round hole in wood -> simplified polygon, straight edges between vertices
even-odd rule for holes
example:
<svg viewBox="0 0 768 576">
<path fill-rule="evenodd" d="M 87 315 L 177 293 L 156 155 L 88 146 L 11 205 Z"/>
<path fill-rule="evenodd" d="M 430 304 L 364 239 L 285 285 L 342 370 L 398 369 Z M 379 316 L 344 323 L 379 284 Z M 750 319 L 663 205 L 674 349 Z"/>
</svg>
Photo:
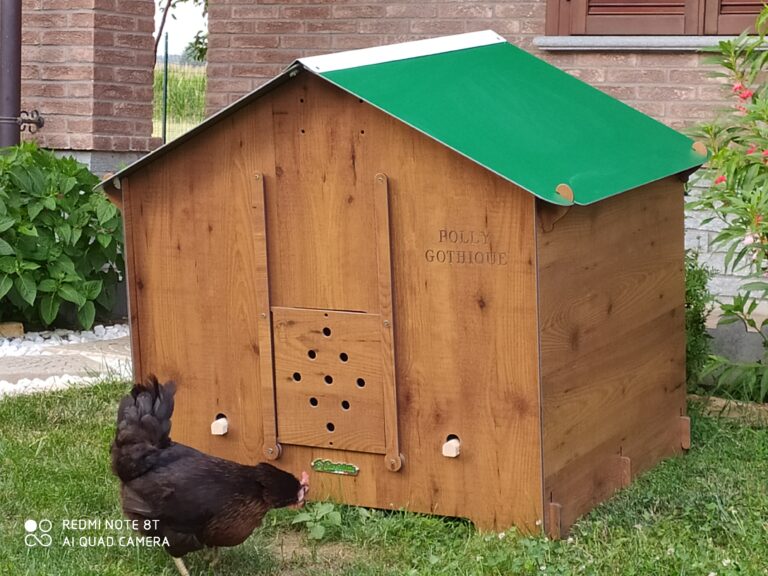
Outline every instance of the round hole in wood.
<svg viewBox="0 0 768 576">
<path fill-rule="evenodd" d="M 360 130 L 360 134 L 363 135 L 365 134 L 365 130 L 363 129 L 364 130 Z"/>
<path fill-rule="evenodd" d="M 326 326 L 322 330 L 322 332 L 325 337 L 330 337 L 332 332 L 330 328 Z"/>
<path fill-rule="evenodd" d="M 294 372 L 292 375 L 293 380 L 297 382 L 301 380 L 302 377 L 300 373 L 298 372 Z"/>
<path fill-rule="evenodd" d="M 341 406 L 343 410 L 349 410 L 350 408 L 350 404 L 347 400 L 343 400 L 341 403 Z"/>
<path fill-rule="evenodd" d="M 356 385 L 360 388 L 361 388 L 365 387 L 366 383 L 364 379 L 362 378 L 358 378 L 356 381 Z"/>
<path fill-rule="evenodd" d="M 307 353 L 308 357 L 313 360 L 316 359 L 317 355 L 317 351 L 310 349 Z"/>
<path fill-rule="evenodd" d="M 312 396 L 309 400 L 310 405 L 314 407 L 318 406 L 319 402 L 317 398 L 313 397 Z"/>
<path fill-rule="evenodd" d="M 328 422 L 326 425 L 326 429 L 330 432 L 334 432 L 335 428 L 335 426 L 332 422 Z"/>
<path fill-rule="evenodd" d="M 341 362 L 347 362 L 349 358 L 348 354 L 344 352 L 342 352 L 341 354 L 340 352 L 339 358 Z"/>
<path fill-rule="evenodd" d="M 215 416 L 214 420 L 223 419 L 221 418 L 225 419 L 227 418 L 225 414 L 223 413 L 219 413 Z"/>
<path fill-rule="evenodd" d="M 460 440 L 460 439 L 457 435 L 453 434 L 449 434 L 446 438 L 446 443 L 447 441 L 456 440 Z"/>
<path fill-rule="evenodd" d="M 300 103 L 304 103 L 305 102 L 304 98 L 300 98 Z"/>
<path fill-rule="evenodd" d="M 305 129 L 300 129 L 300 133 L 303 134 L 305 134 Z"/>
<path fill-rule="evenodd" d="M 325 375 L 324 380 L 326 384 L 330 384 L 329 385 L 333 383 L 333 377 L 330 375 Z"/>
</svg>

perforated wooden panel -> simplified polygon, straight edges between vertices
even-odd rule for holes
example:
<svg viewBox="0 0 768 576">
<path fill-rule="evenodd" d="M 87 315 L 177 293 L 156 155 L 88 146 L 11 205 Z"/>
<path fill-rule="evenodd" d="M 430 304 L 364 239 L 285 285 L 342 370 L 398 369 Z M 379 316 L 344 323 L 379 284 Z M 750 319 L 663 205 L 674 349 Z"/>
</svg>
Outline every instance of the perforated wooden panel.
<svg viewBox="0 0 768 576">
<path fill-rule="evenodd" d="M 274 350 L 278 437 L 279 443 L 350 450 L 385 454 L 385 441 L 381 315 L 374 314 L 291 308 L 273 307 Z"/>
</svg>

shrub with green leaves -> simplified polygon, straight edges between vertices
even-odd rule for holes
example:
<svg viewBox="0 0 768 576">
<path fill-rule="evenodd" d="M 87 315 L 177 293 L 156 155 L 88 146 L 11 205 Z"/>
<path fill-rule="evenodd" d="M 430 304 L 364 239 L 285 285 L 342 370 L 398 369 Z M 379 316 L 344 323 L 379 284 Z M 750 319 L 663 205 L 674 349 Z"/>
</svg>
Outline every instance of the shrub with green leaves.
<svg viewBox="0 0 768 576">
<path fill-rule="evenodd" d="M 108 312 L 112 309 L 116 284 L 122 276 L 124 265 L 122 253 L 122 224 L 119 212 L 102 191 L 92 190 L 99 180 L 86 167 L 70 157 L 60 158 L 32 143 L 23 143 L 18 146 L 0 150 L 0 321 L 19 320 L 31 326 L 61 324 L 68 308 L 83 329 L 92 327 L 97 311 Z"/>
<path fill-rule="evenodd" d="M 740 322 L 747 329 L 759 333 L 763 340 L 764 351 L 762 357 L 752 362 L 737 362 L 721 356 L 712 356 L 702 375 L 712 377 L 712 391 L 720 395 L 761 402 L 768 401 L 768 339 L 764 332 L 768 322 L 754 317 L 760 302 L 768 297 L 768 161 L 768 85 L 765 72 L 768 65 L 768 6 L 765 6 L 755 22 L 756 35 L 749 35 L 746 31 L 734 39 L 720 41 L 709 61 L 720 66 L 719 75 L 726 78 L 733 102 L 731 109 L 714 122 L 698 126 L 692 133 L 706 142 L 712 154 L 704 175 L 706 185 L 699 195 L 688 207 L 708 213 L 702 224 L 714 221 L 719 224 L 719 231 L 711 244 L 724 252 L 724 272 L 748 276 L 733 301 L 719 302 L 722 313 L 720 324 Z"/>
<path fill-rule="evenodd" d="M 710 354 L 710 337 L 706 328 L 706 320 L 713 307 L 713 298 L 707 286 L 712 274 L 711 270 L 698 262 L 698 253 L 689 249 L 685 255 L 685 285 L 686 303 L 685 314 L 686 336 L 686 374 L 689 390 L 696 391 L 699 379 Z"/>
</svg>

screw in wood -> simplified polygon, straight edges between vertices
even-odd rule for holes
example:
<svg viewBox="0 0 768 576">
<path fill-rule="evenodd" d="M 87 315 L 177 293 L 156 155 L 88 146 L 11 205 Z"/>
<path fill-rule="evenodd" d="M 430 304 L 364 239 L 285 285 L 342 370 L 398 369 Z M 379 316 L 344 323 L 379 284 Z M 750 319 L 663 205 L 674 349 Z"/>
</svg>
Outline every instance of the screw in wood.
<svg viewBox="0 0 768 576">
<path fill-rule="evenodd" d="M 388 320 L 384 320 L 383 324 L 385 327 L 389 327 L 390 325 L 390 321 Z"/>
</svg>

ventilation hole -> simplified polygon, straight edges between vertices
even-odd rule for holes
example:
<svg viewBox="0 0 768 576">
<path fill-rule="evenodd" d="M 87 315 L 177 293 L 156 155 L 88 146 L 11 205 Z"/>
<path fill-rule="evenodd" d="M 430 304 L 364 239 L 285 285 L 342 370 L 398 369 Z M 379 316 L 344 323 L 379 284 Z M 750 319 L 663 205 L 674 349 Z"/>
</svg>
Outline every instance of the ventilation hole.
<svg viewBox="0 0 768 576">
<path fill-rule="evenodd" d="M 365 134 L 365 130 L 360 130 L 360 134 L 363 135 Z"/>
<path fill-rule="evenodd" d="M 329 441 L 329 446 L 333 446 L 333 442 L 331 441 Z"/>
<path fill-rule="evenodd" d="M 342 352 L 339 356 L 341 362 L 347 362 L 349 358 L 347 354 L 348 353 Z"/>
<path fill-rule="evenodd" d="M 302 377 L 300 373 L 298 372 L 294 372 L 292 376 L 293 380 L 297 382 L 301 380 Z"/>
<path fill-rule="evenodd" d="M 330 432 L 334 432 L 335 428 L 335 425 L 331 422 L 330 422 L 326 424 L 326 429 Z"/>
<path fill-rule="evenodd" d="M 329 385 L 333 383 L 333 378 L 331 375 L 327 375 L 324 377 L 324 381 Z"/>
<path fill-rule="evenodd" d="M 460 439 L 457 435 L 453 434 L 449 434 L 446 438 L 446 441 L 456 440 L 460 440 Z"/>
<path fill-rule="evenodd" d="M 341 403 L 342 409 L 345 410 L 349 410 L 350 408 L 350 404 L 347 400 L 343 400 Z"/>
<path fill-rule="evenodd" d="M 362 378 L 358 378 L 356 381 L 357 386 L 360 388 L 361 388 L 365 387 L 366 383 L 364 379 Z"/>
<path fill-rule="evenodd" d="M 313 397 L 312 396 L 309 400 L 310 405 L 314 407 L 318 406 L 319 402 L 317 398 Z"/>
<path fill-rule="evenodd" d="M 300 98 L 300 103 L 304 103 L 305 102 L 304 98 Z"/>
<path fill-rule="evenodd" d="M 359 99 L 359 103 L 363 103 L 363 100 L 361 99 Z"/>
<path fill-rule="evenodd" d="M 317 357 L 317 352 L 314 350 L 309 350 L 307 353 L 308 357 L 313 360 Z"/>
<path fill-rule="evenodd" d="M 305 129 L 300 129 L 300 133 L 303 134 L 305 134 Z"/>
<path fill-rule="evenodd" d="M 332 332 L 331 333 L 331 329 L 328 327 L 324 327 L 322 330 L 323 335 L 327 337 L 330 337 Z"/>
<path fill-rule="evenodd" d="M 221 413 L 219 413 L 215 416 L 214 420 L 222 419 L 226 419 L 227 418 L 225 414 Z"/>
</svg>

